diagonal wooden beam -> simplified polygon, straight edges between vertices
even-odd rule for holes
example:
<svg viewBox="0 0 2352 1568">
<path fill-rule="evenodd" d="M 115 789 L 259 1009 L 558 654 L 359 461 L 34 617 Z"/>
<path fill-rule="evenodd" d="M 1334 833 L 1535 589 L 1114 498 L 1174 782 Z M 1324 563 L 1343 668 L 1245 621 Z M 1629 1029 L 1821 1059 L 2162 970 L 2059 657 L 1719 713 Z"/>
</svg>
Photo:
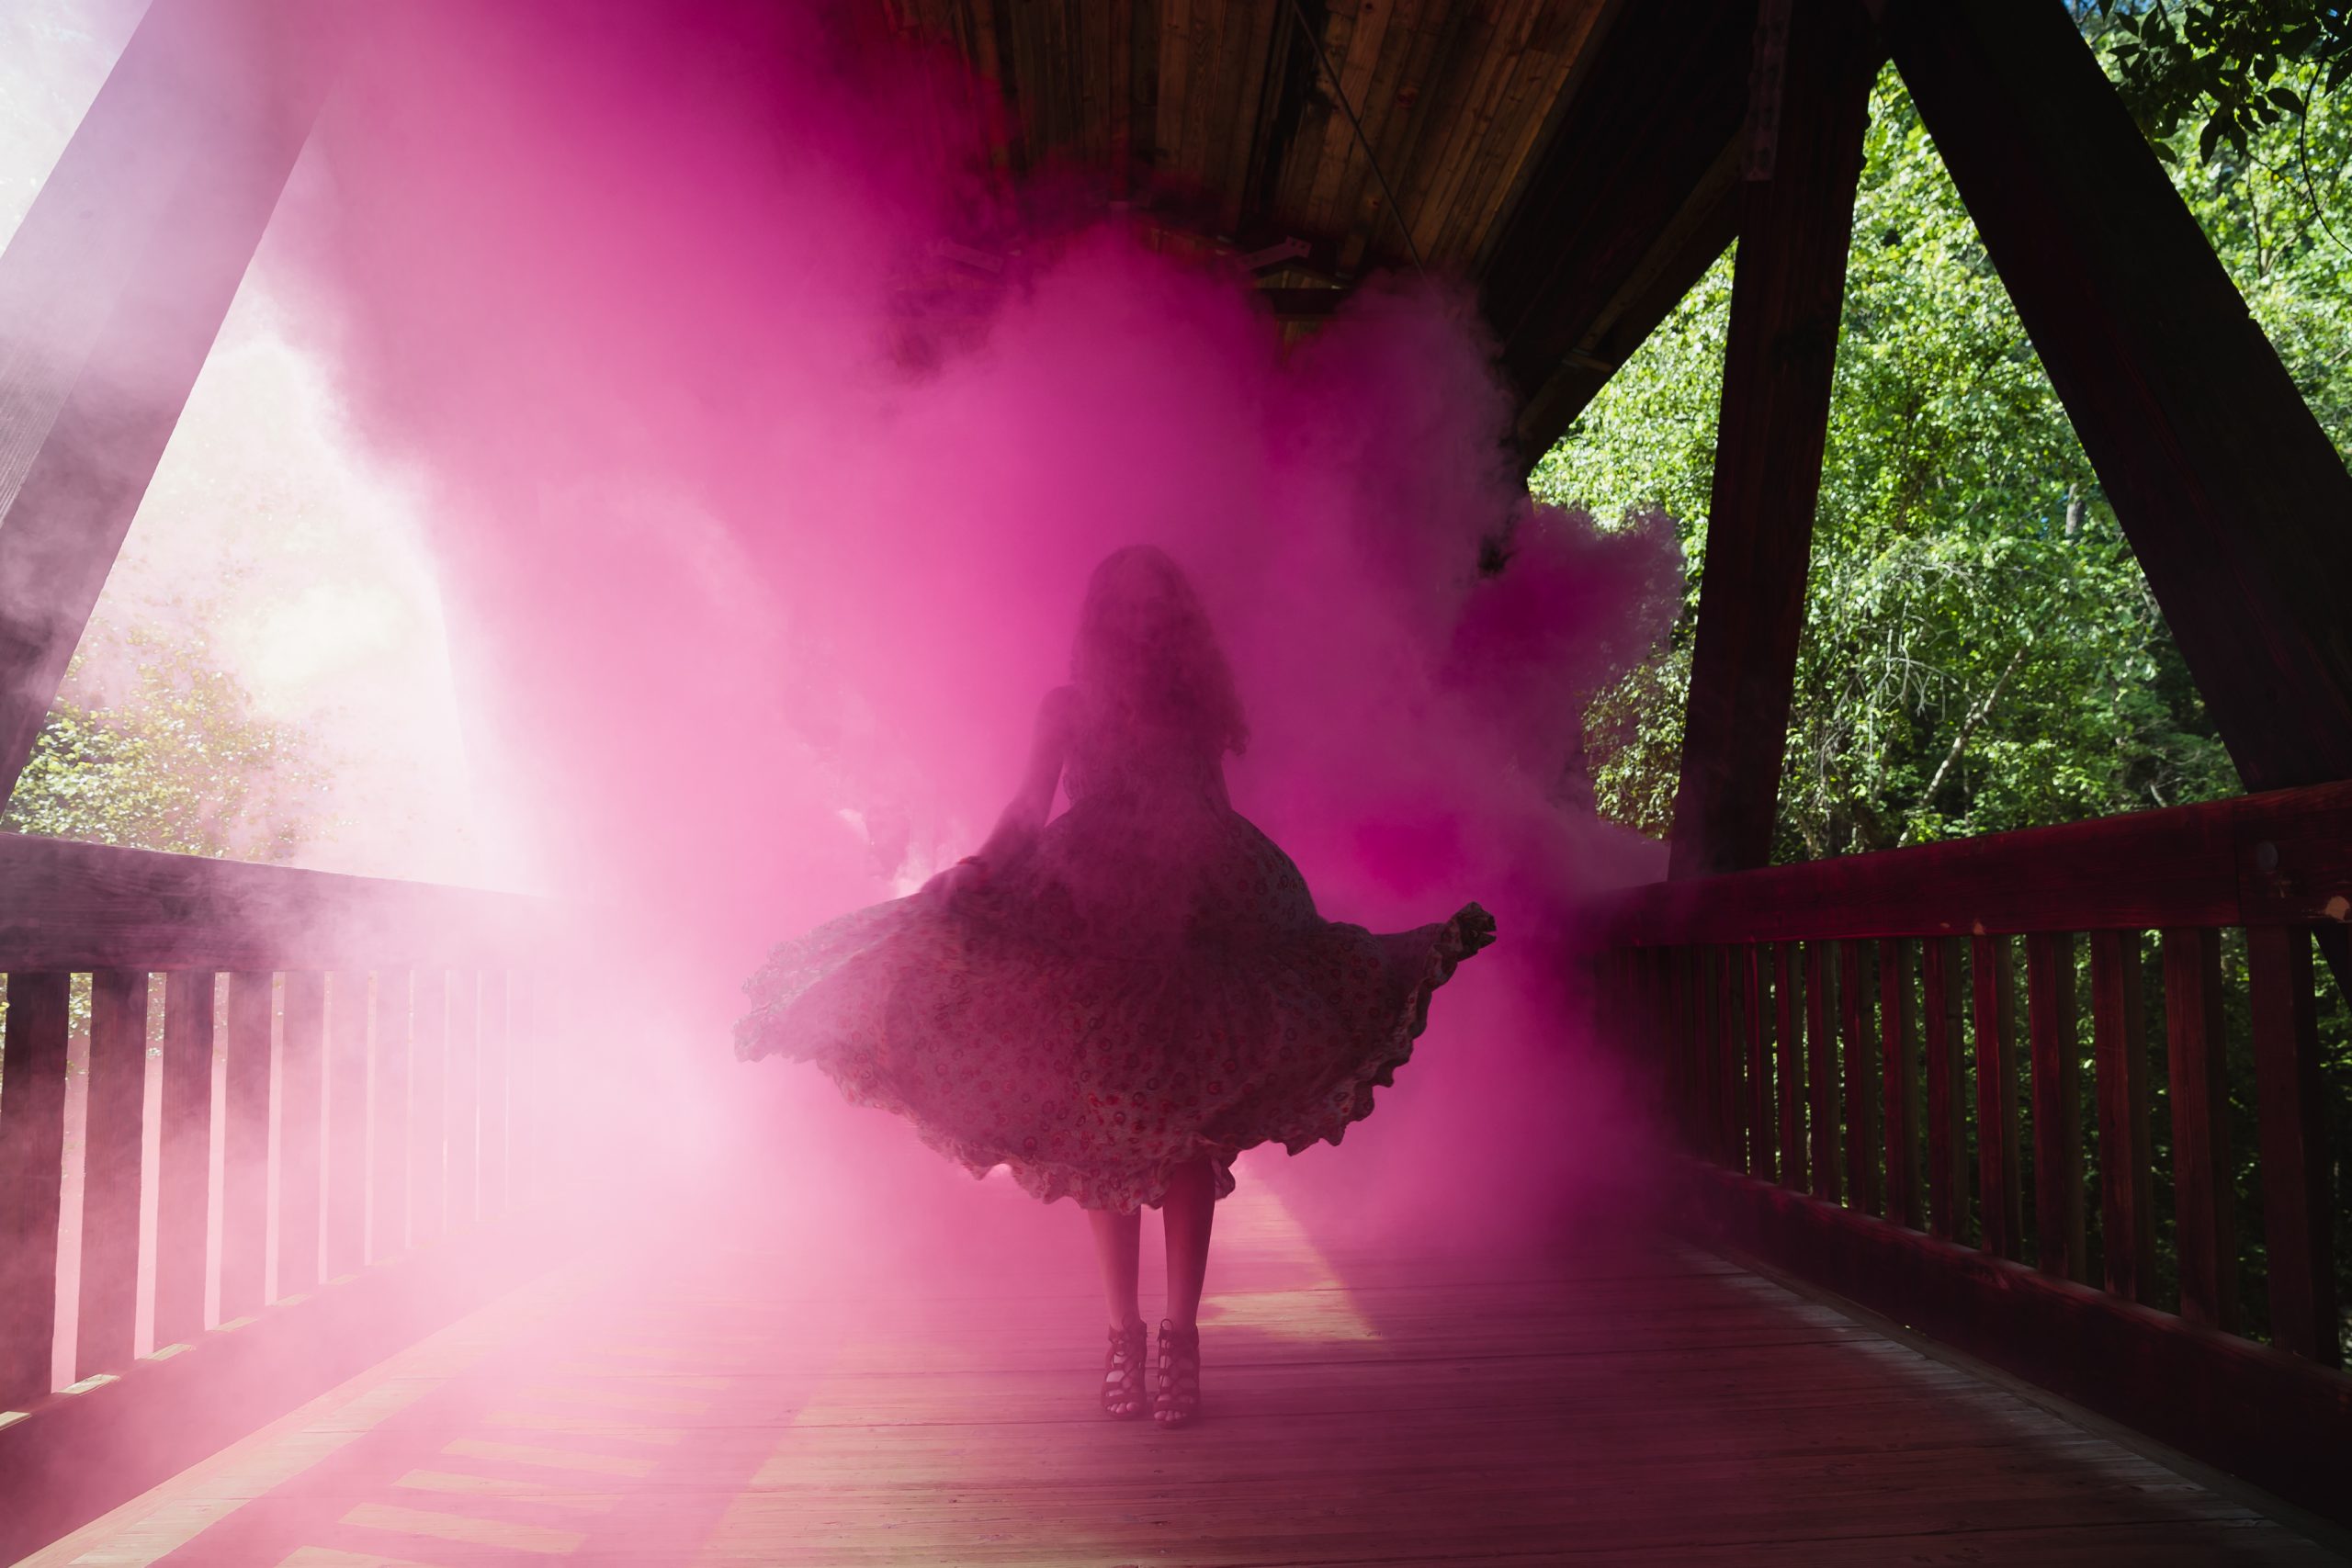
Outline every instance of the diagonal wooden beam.
<svg viewBox="0 0 2352 1568">
<path fill-rule="evenodd" d="M 1725 153 L 1738 137 L 1744 114 L 1755 0 L 1643 0 L 1614 6 L 1585 46 L 1571 93 L 1486 259 L 1479 294 L 1480 310 L 1499 344 L 1501 368 L 1529 411 L 1515 440 L 1530 466 L 1589 396 L 1601 333 L 1637 343 L 1723 248 Z"/>
<path fill-rule="evenodd" d="M 14 789 L 125 535 L 317 111 L 341 9 L 290 0 L 182 0 L 151 7 L 0 260 L 0 802 Z"/>
<path fill-rule="evenodd" d="M 1770 146 L 1769 175 L 1742 181 L 1741 223 L 1681 770 L 1670 843 L 1668 876 L 1679 878 L 1754 868 L 1769 862 L 1828 415 L 1854 202 L 1863 155 L 1869 94 L 1883 55 L 1859 0 L 1805 0 L 1780 10 L 1788 20 L 1780 107 L 1754 129 L 1747 163 L 1751 177 L 1764 173 L 1763 148 Z"/>
<path fill-rule="evenodd" d="M 2082 441 L 2246 786 L 2260 790 L 2352 776 L 2352 479 L 2059 0 L 1993 6 L 1939 0 L 1886 0 L 1887 42 Z"/>
<path fill-rule="evenodd" d="M 1556 444 L 1616 372 L 1676 308 L 1732 243 L 1737 231 L 1740 208 L 1736 142 L 1729 143 L 1652 247 L 1633 268 L 1547 378 L 1528 391 L 1514 420 L 1510 443 L 1523 470 L 1530 470 Z"/>
</svg>

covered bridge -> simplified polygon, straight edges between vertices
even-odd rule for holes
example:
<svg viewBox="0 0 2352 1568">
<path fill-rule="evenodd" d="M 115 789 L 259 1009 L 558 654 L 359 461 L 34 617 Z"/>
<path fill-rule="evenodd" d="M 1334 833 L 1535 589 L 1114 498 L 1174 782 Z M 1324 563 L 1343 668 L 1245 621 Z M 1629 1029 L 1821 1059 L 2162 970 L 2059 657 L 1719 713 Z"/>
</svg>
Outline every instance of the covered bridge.
<svg viewBox="0 0 2352 1568">
<path fill-rule="evenodd" d="M 449 889 L 23 838 L 0 839 L 0 969 L 7 976 L 0 1199 L 0 1559 L 119 1563 L 971 1562 L 2325 1561 L 2352 1538 L 2352 1419 L 2315 998 L 2352 978 L 2352 480 L 2057 0 L 875 0 L 910 40 L 954 47 L 1001 107 L 1001 167 L 1080 166 L 1117 202 L 1253 271 L 1282 317 L 1310 324 L 1374 270 L 1424 267 L 1469 279 L 1518 399 L 1515 449 L 1531 465 L 1736 237 L 1736 288 L 1670 878 L 1596 910 L 1596 1015 L 1681 1145 L 1670 1224 L 1563 1238 L 1550 1263 L 1484 1271 L 1335 1253 L 1244 1195 L 1215 1288 L 1228 1327 L 1200 1442 L 1104 1426 L 1069 1390 L 1057 1313 L 995 1280 L 893 1303 L 777 1291 L 775 1256 L 665 1254 L 660 1235 L 560 1238 L 531 1222 L 562 1143 L 532 1095 L 555 1023 L 528 903 Z M 2232 801 L 1814 863 L 1767 866 L 1870 85 L 1891 56 L 1945 158 L 2128 535 L 2248 791 Z M 307 0 L 157 0 L 0 263 L 0 789 L 14 783 L 347 39 Z M 2243 1336 L 2224 1049 L 2248 1052 L 2256 1077 L 2267 1337 Z M 71 976 L 93 977 L 79 1232 L 59 1246 Z M 2225 1041 L 2221 939 L 2245 942 L 2251 1039 Z M 158 1095 L 146 1093 L 149 976 L 164 976 Z M 311 94 L 291 108 L 246 89 L 289 60 Z M 2169 1084 L 2170 1169 L 2153 1168 L 2149 1090 Z M 53 1376 L 60 1297 L 75 1303 L 71 1376 Z M 2162 1039 L 2143 1016 L 2146 966 L 2162 970 Z M 142 1183 L 153 1185 L 153 1263 L 140 1264 Z"/>
</svg>

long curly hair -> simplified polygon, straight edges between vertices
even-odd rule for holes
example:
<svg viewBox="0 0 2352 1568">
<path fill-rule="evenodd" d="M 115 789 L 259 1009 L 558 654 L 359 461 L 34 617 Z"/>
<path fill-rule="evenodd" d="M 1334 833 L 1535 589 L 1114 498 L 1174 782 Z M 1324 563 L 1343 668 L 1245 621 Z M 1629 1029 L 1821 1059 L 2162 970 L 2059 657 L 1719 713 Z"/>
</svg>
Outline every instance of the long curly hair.
<svg viewBox="0 0 2352 1568">
<path fill-rule="evenodd" d="M 1116 550 L 1099 564 L 1090 579 L 1073 649 L 1070 671 L 1090 724 L 1098 733 L 1181 739 L 1200 746 L 1212 756 L 1244 751 L 1250 735 L 1229 665 L 1193 584 L 1172 558 L 1156 547 L 1138 545 Z"/>
</svg>

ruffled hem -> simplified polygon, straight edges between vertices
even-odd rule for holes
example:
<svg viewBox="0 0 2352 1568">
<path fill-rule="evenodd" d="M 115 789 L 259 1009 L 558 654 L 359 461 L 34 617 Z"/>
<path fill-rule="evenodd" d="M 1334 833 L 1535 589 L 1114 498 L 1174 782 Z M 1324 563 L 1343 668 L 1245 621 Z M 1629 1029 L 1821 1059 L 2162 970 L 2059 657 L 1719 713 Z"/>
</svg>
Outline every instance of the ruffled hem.
<svg viewBox="0 0 2352 1568">
<path fill-rule="evenodd" d="M 1492 939 L 1471 931 L 1472 920 L 1491 925 L 1475 903 L 1439 925 L 1379 940 L 1419 953 L 1419 971 L 1384 1037 L 1342 1076 L 1297 1105 L 1293 1115 L 1270 1127 L 1219 1128 L 1212 1122 L 1197 1132 L 1190 1147 L 1139 1165 L 1111 1167 L 1043 1158 L 961 1135 L 933 1123 L 880 1075 L 856 1069 L 863 1057 L 835 1039 L 797 1040 L 783 1018 L 792 998 L 778 998 L 745 1016 L 737 1025 L 737 1053 L 745 1061 L 772 1055 L 815 1062 L 851 1103 L 888 1111 L 907 1119 L 925 1144 L 981 1179 L 1002 1166 L 1023 1190 L 1047 1203 L 1068 1197 L 1082 1208 L 1125 1213 L 1160 1205 L 1176 1171 L 1204 1156 L 1211 1162 L 1219 1199 L 1234 1191 L 1233 1163 L 1243 1149 L 1275 1141 L 1295 1156 L 1320 1141 L 1339 1145 L 1349 1127 L 1372 1114 L 1375 1089 L 1390 1087 L 1426 1028 L 1431 998 L 1463 961 Z M 922 919 L 920 911 L 901 902 L 846 917 L 828 931 L 863 936 L 842 946 L 864 952 L 890 940 L 901 919 Z M 762 977 L 746 987 L 758 994 Z"/>
</svg>

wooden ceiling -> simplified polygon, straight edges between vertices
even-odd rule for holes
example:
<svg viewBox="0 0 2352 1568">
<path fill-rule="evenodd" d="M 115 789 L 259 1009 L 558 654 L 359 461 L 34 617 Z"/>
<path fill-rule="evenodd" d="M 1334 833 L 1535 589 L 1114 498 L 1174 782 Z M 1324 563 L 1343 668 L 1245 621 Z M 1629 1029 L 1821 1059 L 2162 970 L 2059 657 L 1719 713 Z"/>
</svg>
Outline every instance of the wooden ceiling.
<svg viewBox="0 0 2352 1568">
<path fill-rule="evenodd" d="M 1322 270 L 1346 276 L 1372 265 L 1426 265 L 1462 272 L 1473 267 L 1566 85 L 1604 0 L 1313 0 L 1294 9 L 1294 0 L 892 0 L 903 27 L 928 39 L 950 41 L 1002 96 L 1005 157 L 1016 171 L 1065 164 L 1111 170 L 1207 225 L 1206 232 L 1250 248 L 1291 238 L 1307 243 Z"/>
<path fill-rule="evenodd" d="M 1517 443 L 1531 462 L 1728 243 L 1756 0 L 885 0 L 895 25 L 913 41 L 950 47 L 970 65 L 998 167 L 1066 191 L 1072 181 L 1244 260 L 1291 318 L 1323 314 L 1352 281 L 1376 269 L 1423 269 L 1476 286 L 1508 375 L 1526 403 Z"/>
</svg>

